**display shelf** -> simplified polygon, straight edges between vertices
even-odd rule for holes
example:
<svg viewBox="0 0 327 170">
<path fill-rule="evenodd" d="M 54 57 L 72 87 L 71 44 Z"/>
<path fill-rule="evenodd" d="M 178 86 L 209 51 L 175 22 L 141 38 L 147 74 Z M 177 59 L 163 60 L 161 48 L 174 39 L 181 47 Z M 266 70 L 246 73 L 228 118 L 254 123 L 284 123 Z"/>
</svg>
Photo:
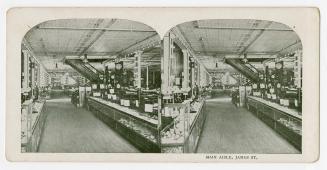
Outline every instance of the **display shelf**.
<svg viewBox="0 0 327 170">
<path fill-rule="evenodd" d="M 248 96 L 247 99 L 247 108 L 252 111 L 264 122 L 272 128 L 281 135 L 298 149 L 302 151 L 302 116 L 298 114 L 297 110 L 290 109 L 272 102 L 256 97 Z"/>
</svg>

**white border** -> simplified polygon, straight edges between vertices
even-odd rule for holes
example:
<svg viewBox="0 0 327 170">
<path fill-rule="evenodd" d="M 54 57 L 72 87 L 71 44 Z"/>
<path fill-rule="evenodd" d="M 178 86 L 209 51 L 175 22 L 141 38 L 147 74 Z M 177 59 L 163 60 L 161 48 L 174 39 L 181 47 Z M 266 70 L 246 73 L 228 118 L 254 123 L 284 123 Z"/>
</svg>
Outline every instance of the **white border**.
<svg viewBox="0 0 327 170">
<path fill-rule="evenodd" d="M 296 2 L 292 0 L 276 0 L 272 1 L 250 0 L 245 1 L 239 0 L 222 0 L 215 2 L 208 0 L 182 0 L 178 1 L 172 0 L 160 0 L 156 1 L 146 0 L 141 1 L 128 0 L 124 1 L 106 0 L 91 1 L 67 0 L 63 1 L 53 0 L 44 1 L 34 0 L 24 1 L 26 0 L 4 0 L 0 2 L 0 37 L 2 37 L 0 41 L 0 54 L 2 54 L 0 58 L 0 74 L 3 79 L 0 84 L 1 94 L 5 94 L 5 67 L 6 63 L 5 56 L 6 42 L 5 38 L 6 16 L 6 10 L 12 7 L 23 6 L 99 6 L 103 5 L 112 6 L 185 6 L 315 6 L 320 8 L 321 16 L 321 47 L 326 47 L 327 43 L 326 39 L 327 35 L 327 1 L 323 0 L 307 1 L 309 0 L 297 0 Z M 302 170 L 303 169 L 327 169 L 327 157 L 326 138 L 327 134 L 325 133 L 321 133 L 321 153 L 320 158 L 315 164 L 236 164 L 206 164 L 202 165 L 196 164 L 170 164 L 164 163 L 158 164 L 145 164 L 140 163 L 136 164 L 107 164 L 85 163 L 81 164 L 69 163 L 53 164 L 55 163 L 10 163 L 5 159 L 4 150 L 5 118 L 5 114 L 0 114 L 0 126 L 1 124 L 0 137 L 0 154 L 1 152 L 0 167 L 7 169 L 21 169 L 32 168 L 36 170 L 40 170 L 46 168 L 50 170 L 55 169 L 73 169 L 84 170 L 92 168 L 99 169 L 129 169 L 133 166 L 133 169 L 144 169 L 143 166 L 147 165 L 147 168 L 158 169 L 197 169 L 204 168 L 209 169 L 213 168 L 230 169 L 247 169 L 260 170 L 264 168 L 265 170 L 280 169 Z M 327 57 L 321 57 L 320 63 L 321 67 L 321 74 L 327 73 Z M 327 118 L 326 114 L 322 114 L 320 118 L 321 120 L 321 131 L 326 132 L 327 128 L 326 122 Z M 321 90 L 321 103 L 327 103 L 327 91 L 323 88 Z M 5 113 L 5 95 L 1 95 L 0 100 L 1 113 Z M 322 75 L 320 83 L 322 88 L 327 86 L 327 77 Z M 321 113 L 326 113 L 327 109 L 326 105 L 321 104 Z M 321 56 L 325 56 L 326 56 L 327 52 L 326 48 L 321 48 Z"/>
<path fill-rule="evenodd" d="M 319 50 L 319 11 L 315 8 L 13 8 L 8 12 L 7 19 L 7 67 L 7 73 L 11 73 L 7 78 L 7 112 L 6 123 L 7 127 L 6 136 L 6 155 L 9 160 L 16 161 L 109 161 L 147 162 L 149 161 L 162 162 L 242 162 L 312 162 L 317 160 L 319 156 Z M 303 103 L 302 126 L 303 130 L 302 137 L 302 154 L 254 154 L 259 158 L 256 160 L 246 160 L 206 159 L 206 155 L 227 155 L 225 154 L 148 154 L 88 153 L 20 153 L 20 96 L 20 64 L 17 68 L 17 63 L 20 59 L 20 54 L 21 40 L 30 28 L 44 21 L 59 19 L 68 19 L 70 18 L 112 18 L 127 19 L 144 23 L 153 28 L 163 37 L 170 29 L 179 24 L 190 21 L 205 19 L 249 19 L 268 20 L 283 23 L 294 29 L 302 41 L 303 51 Z"/>
</svg>

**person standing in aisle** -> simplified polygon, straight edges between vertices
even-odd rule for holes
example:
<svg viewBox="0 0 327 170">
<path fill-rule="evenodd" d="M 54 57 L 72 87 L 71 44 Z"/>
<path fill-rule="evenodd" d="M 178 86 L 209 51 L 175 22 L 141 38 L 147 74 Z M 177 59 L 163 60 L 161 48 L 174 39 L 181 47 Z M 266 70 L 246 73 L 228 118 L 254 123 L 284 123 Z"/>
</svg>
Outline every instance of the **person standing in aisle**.
<svg viewBox="0 0 327 170">
<path fill-rule="evenodd" d="M 39 89 L 36 83 L 35 92 L 34 101 L 38 100 L 39 93 Z"/>
</svg>

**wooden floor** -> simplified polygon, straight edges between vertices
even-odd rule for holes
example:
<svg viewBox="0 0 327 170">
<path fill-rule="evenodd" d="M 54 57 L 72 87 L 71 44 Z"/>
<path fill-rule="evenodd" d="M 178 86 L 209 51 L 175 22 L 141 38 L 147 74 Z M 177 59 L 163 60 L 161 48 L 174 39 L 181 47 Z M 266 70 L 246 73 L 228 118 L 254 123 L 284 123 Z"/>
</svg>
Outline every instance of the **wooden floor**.
<svg viewBox="0 0 327 170">
<path fill-rule="evenodd" d="M 202 135 L 200 139 L 197 152 L 200 153 L 252 153 L 273 154 L 299 153 L 299 151 L 286 141 L 282 137 L 247 110 L 243 108 L 238 108 L 230 102 L 230 98 L 221 98 L 219 99 L 211 99 L 207 101 L 207 116 Z"/>
<path fill-rule="evenodd" d="M 123 153 L 132 152 L 139 152 L 137 149 L 122 138 L 101 121 L 96 118 L 92 113 L 82 108 L 77 108 L 70 103 L 70 99 L 66 98 L 56 99 L 47 101 L 46 108 L 47 106 L 47 117 L 44 130 L 39 149 L 39 152 L 47 152 L 70 153 L 95 153 L 104 152 L 108 153 L 112 152 L 116 153 L 119 152 Z"/>
<path fill-rule="evenodd" d="M 236 107 L 226 98 L 212 99 L 207 101 L 207 117 L 199 144 L 197 152 L 202 153 L 262 153 L 266 154 L 281 153 L 300 153 L 296 149 L 274 131 L 245 109 Z M 47 110 L 48 114 L 43 135 L 40 143 L 39 152 L 51 152 L 72 153 L 85 152 L 89 153 L 96 152 L 112 152 L 116 153 L 139 152 L 138 150 L 112 130 L 101 121 L 96 118 L 92 113 L 82 108 L 77 108 L 71 104 L 69 99 L 55 99 L 47 101 Z"/>
</svg>

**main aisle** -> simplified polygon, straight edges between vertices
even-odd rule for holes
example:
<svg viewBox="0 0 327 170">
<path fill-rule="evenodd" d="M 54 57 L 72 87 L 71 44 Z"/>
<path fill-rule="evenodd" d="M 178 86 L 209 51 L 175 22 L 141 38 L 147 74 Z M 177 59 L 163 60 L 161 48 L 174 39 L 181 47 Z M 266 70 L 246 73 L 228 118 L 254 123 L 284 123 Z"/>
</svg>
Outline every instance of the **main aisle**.
<svg viewBox="0 0 327 170">
<path fill-rule="evenodd" d="M 269 154 L 280 153 L 278 154 L 287 153 L 298 153 L 300 152 L 278 134 L 251 113 L 244 108 L 238 108 L 230 102 L 231 98 L 219 98 L 217 99 L 208 99 L 206 107 L 207 116 L 202 135 L 200 139 L 197 152 L 200 153 L 259 153 Z"/>
<path fill-rule="evenodd" d="M 42 138 L 39 147 L 39 152 L 56 152 L 75 153 L 77 152 L 82 153 L 103 152 L 107 153 L 116 152 L 120 152 L 124 153 L 129 152 L 140 152 L 101 121 L 96 118 L 92 113 L 82 108 L 77 108 L 71 104 L 69 98 L 63 98 L 61 99 L 54 99 L 47 101 L 46 105 L 47 117 Z"/>
</svg>

